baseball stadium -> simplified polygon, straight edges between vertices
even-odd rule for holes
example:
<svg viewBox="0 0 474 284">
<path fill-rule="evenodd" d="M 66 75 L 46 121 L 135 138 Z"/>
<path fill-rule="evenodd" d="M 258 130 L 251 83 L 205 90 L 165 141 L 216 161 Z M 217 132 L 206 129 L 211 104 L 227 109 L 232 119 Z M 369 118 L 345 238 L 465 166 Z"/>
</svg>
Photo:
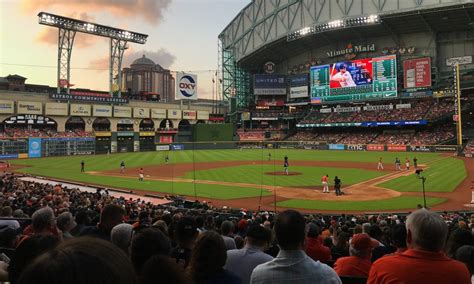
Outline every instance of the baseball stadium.
<svg viewBox="0 0 474 284">
<path fill-rule="evenodd" d="M 178 73 L 170 79 L 169 90 L 177 93 L 176 99 L 145 101 L 124 86 L 131 83 L 130 70 L 112 64 L 111 92 L 103 92 L 69 88 L 68 64 L 58 66 L 58 88 L 25 84 L 25 78 L 18 75 L 4 77 L 1 114 L 2 128 L 1 148 L 4 169 L 27 177 L 101 188 L 166 204 L 177 198 L 190 204 L 199 203 L 218 208 L 277 211 L 293 207 L 304 212 L 368 212 L 389 211 L 406 212 L 422 206 L 440 210 L 470 210 L 474 176 L 472 154 L 474 131 L 474 66 L 472 62 L 474 22 L 474 6 L 468 1 L 374 1 L 366 5 L 359 1 L 302 1 L 254 1 L 244 7 L 219 35 L 219 100 L 195 100 L 191 87 L 197 80 L 193 74 Z M 68 31 L 60 22 L 76 20 L 41 12 L 38 16 L 40 24 Z M 144 56 L 132 62 L 131 69 L 145 70 L 156 63 Z M 147 35 L 134 34 L 129 43 L 144 44 Z M 72 50 L 60 39 L 58 50 Z M 67 62 L 72 53 L 65 52 L 58 60 Z M 121 54 L 111 53 L 111 61 L 119 61 Z M 110 36 L 113 45 L 127 44 Z M 335 194 L 336 176 L 339 194 Z M 68 33 L 62 34 L 67 43 Z"/>
<path fill-rule="evenodd" d="M 0 147 L 0 282 L 16 284 L 59 283 L 148 284 L 153 283 L 206 284 L 210 283 L 247 284 L 296 283 L 375 284 L 391 283 L 474 284 L 474 0 L 261 0 L 185 1 L 173 0 L 81 1 L 22 0 L 0 2 Z"/>
</svg>

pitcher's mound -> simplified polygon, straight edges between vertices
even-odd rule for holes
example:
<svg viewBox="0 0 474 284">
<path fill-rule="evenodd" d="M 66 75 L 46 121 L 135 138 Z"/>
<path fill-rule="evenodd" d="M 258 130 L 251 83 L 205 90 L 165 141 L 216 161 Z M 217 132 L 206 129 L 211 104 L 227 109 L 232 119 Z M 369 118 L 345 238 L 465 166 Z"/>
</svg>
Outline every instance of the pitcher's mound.
<svg viewBox="0 0 474 284">
<path fill-rule="evenodd" d="M 265 172 L 266 175 L 274 175 L 281 176 L 279 175 L 283 176 L 287 174 L 283 171 L 277 171 L 275 172 Z M 303 173 L 299 172 L 291 172 L 291 170 L 288 174 L 288 176 L 293 176 L 300 175 Z"/>
</svg>

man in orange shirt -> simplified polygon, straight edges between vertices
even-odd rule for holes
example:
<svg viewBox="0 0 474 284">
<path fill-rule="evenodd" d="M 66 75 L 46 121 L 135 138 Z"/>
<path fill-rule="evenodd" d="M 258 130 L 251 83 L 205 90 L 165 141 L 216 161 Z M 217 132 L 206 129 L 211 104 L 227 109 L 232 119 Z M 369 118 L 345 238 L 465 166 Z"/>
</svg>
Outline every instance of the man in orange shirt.
<svg viewBox="0 0 474 284">
<path fill-rule="evenodd" d="M 420 209 L 409 215 L 406 222 L 407 234 L 407 244 L 408 250 L 402 253 L 391 256 L 382 257 L 373 264 L 368 277 L 368 284 L 382 283 L 387 284 L 401 283 L 408 284 L 414 283 L 415 284 L 425 283 L 436 284 L 454 283 L 459 284 L 471 284 L 470 274 L 466 266 L 461 262 L 448 258 L 443 251 L 448 233 L 448 227 L 441 217 L 435 213 L 424 209 Z"/>
<path fill-rule="evenodd" d="M 349 247 L 350 256 L 338 258 L 334 265 L 334 269 L 339 276 L 349 276 L 364 277 L 368 277 L 369 272 L 372 264 L 371 262 L 372 252 L 373 248 L 378 247 L 379 245 L 378 241 L 372 239 L 368 234 L 363 233 L 354 235 L 350 242 L 350 249 Z"/>
<path fill-rule="evenodd" d="M 321 178 L 321 180 L 323 188 L 323 193 L 329 193 L 328 177 L 327 173 L 326 175 Z"/>
<path fill-rule="evenodd" d="M 323 246 L 320 234 L 320 229 L 316 224 L 310 223 L 308 226 L 308 230 L 307 237 L 305 243 L 305 253 L 315 261 L 319 261 L 323 263 L 327 263 L 331 258 L 331 250 L 327 247 Z"/>
</svg>

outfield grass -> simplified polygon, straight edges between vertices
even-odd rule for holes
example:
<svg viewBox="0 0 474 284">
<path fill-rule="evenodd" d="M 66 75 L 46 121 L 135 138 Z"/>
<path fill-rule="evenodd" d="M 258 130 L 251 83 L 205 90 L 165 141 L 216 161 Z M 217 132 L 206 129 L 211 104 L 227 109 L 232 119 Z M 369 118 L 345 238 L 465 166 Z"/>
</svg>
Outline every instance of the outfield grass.
<svg viewBox="0 0 474 284">
<path fill-rule="evenodd" d="M 423 200 L 422 197 L 404 196 L 383 200 L 367 201 L 340 201 L 300 200 L 294 199 L 280 202 L 276 202 L 279 207 L 297 208 L 320 210 L 335 210 L 335 209 L 343 211 L 365 211 L 390 210 L 413 209 L 417 208 L 417 204 L 423 204 Z M 430 207 L 445 202 L 447 199 L 441 198 L 426 197 L 427 206 Z"/>
<path fill-rule="evenodd" d="M 466 178 L 467 174 L 466 169 L 462 160 L 451 158 L 447 158 L 430 163 L 428 168 L 422 174 L 426 177 L 425 188 L 426 192 L 451 192 Z M 379 186 L 402 192 L 419 192 L 422 187 L 422 182 L 414 173 L 413 175 L 400 177 L 381 184 Z"/>
<path fill-rule="evenodd" d="M 246 149 L 242 150 L 210 150 L 128 153 L 102 155 L 58 157 L 18 160 L 10 161 L 16 165 L 26 165 L 20 171 L 31 174 L 101 185 L 105 187 L 114 187 L 184 195 L 213 199 L 232 199 L 272 194 L 265 190 L 261 190 L 260 185 L 297 186 L 319 185 L 321 175 L 328 173 L 332 179 L 335 175 L 340 176 L 346 185 L 356 183 L 379 176 L 381 172 L 359 169 L 290 166 L 290 170 L 304 173 L 298 176 L 277 176 L 261 175 L 262 172 L 282 171 L 282 162 L 285 155 L 289 157 L 290 165 L 292 161 L 340 161 L 373 163 L 375 168 L 378 160 L 381 156 L 386 164 L 392 164 L 396 156 L 403 160 L 406 157 L 413 158 L 413 153 L 369 152 L 327 151 L 283 149 Z M 171 164 L 202 162 L 267 160 L 269 152 L 276 165 L 254 165 L 229 167 L 186 173 L 184 177 L 205 180 L 248 183 L 255 184 L 255 187 L 228 186 L 147 180 L 141 183 L 134 179 L 80 173 L 80 162 L 84 159 L 87 171 L 102 171 L 118 169 L 121 161 L 125 161 L 127 168 L 144 167 L 163 164 L 165 155 L 169 155 Z M 436 153 L 415 153 L 420 164 L 428 164 L 431 168 L 425 172 L 427 177 L 427 191 L 452 191 L 466 175 L 466 171 L 461 161 L 451 158 L 445 158 Z M 416 197 L 402 197 L 389 200 L 358 202 L 341 202 L 290 200 L 277 205 L 291 207 L 326 210 L 391 210 L 411 208 L 421 201 L 415 201 Z M 401 191 L 419 191 L 420 182 L 412 175 L 381 184 L 385 187 Z M 430 198 L 431 205 L 445 201 L 441 199 Z"/>
<path fill-rule="evenodd" d="M 230 167 L 226 167 L 207 170 L 203 170 L 192 172 L 188 172 L 184 177 L 191 178 L 195 177 L 198 180 L 210 180 L 230 182 L 242 182 L 254 184 L 285 186 L 307 186 L 322 185 L 320 180 L 323 175 L 328 174 L 331 180 L 338 175 L 343 181 L 345 185 L 349 185 L 357 183 L 386 174 L 377 170 L 372 171 L 363 169 L 353 168 L 312 167 L 306 166 L 290 166 L 289 171 L 301 173 L 301 175 L 289 176 L 282 176 L 268 175 L 264 173 L 278 171 L 282 172 L 284 170 L 279 163 L 277 166 L 269 165 L 247 165 Z"/>
</svg>

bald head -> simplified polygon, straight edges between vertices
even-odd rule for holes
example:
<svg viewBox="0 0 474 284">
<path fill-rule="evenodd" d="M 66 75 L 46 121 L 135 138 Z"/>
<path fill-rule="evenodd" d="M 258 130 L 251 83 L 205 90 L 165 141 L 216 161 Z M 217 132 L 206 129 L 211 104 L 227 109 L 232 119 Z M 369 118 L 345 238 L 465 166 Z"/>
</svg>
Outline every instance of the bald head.
<svg viewBox="0 0 474 284">
<path fill-rule="evenodd" d="M 407 217 L 406 225 L 407 233 L 407 242 L 408 248 L 419 249 L 436 252 L 441 251 L 444 247 L 446 241 L 448 230 L 447 224 L 444 221 L 438 214 L 425 209 L 421 209 L 414 212 Z"/>
</svg>

